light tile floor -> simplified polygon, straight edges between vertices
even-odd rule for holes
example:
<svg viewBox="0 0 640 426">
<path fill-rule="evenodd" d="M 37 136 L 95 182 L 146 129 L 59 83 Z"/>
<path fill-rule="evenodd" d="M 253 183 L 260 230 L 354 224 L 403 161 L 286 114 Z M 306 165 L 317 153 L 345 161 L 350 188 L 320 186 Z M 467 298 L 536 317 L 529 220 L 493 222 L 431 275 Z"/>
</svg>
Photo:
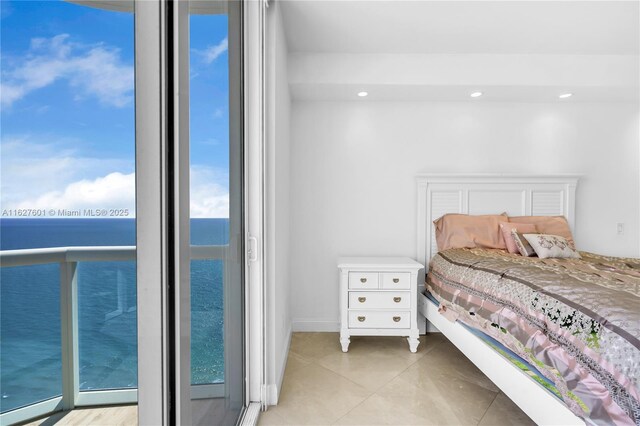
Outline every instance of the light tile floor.
<svg viewBox="0 0 640 426">
<path fill-rule="evenodd" d="M 348 353 L 341 353 L 338 333 L 293 333 L 279 404 L 262 413 L 259 421 L 259 425 L 323 425 L 328 424 L 353 425 L 534 425 L 531 420 L 440 333 L 423 336 L 417 353 L 411 353 L 405 339 L 396 337 L 352 337 Z"/>
</svg>

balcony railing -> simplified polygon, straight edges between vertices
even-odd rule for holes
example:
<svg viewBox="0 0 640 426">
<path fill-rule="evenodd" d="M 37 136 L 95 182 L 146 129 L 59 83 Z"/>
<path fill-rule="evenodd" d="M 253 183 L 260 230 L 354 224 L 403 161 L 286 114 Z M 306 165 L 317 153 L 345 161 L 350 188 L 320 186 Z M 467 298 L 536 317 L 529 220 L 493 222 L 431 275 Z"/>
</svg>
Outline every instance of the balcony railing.
<svg viewBox="0 0 640 426">
<path fill-rule="evenodd" d="M 61 328 L 62 392 L 59 396 L 8 411 L 0 415 L 0 424 L 12 424 L 49 413 L 62 410 L 70 410 L 78 406 L 103 405 L 133 403 L 137 402 L 137 389 L 133 388 L 101 390 L 80 390 L 78 327 L 78 263 L 83 262 L 112 262 L 136 260 L 136 246 L 101 246 L 99 247 L 62 247 L 0 251 L 0 264 L 1 268 L 51 264 L 59 264 L 60 272 L 60 310 Z M 191 260 L 224 260 L 227 254 L 228 246 L 191 246 Z M 192 399 L 222 396 L 224 385 L 218 384 L 192 386 Z M 122 302 L 118 291 L 118 307 L 108 316 L 118 316 L 127 307 Z"/>
</svg>

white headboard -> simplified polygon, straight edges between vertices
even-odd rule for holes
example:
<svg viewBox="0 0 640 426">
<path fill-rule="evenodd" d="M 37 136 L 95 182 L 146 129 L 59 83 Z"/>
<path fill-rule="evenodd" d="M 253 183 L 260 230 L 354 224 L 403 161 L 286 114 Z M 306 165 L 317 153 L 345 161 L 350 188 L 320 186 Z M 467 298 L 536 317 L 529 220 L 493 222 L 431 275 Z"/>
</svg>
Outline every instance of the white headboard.
<svg viewBox="0 0 640 426">
<path fill-rule="evenodd" d="M 447 213 L 482 214 L 498 214 L 505 212 L 511 216 L 537 215 L 548 215 L 552 216 L 565 215 L 573 232 L 575 221 L 575 194 L 580 175 L 552 175 L 456 174 L 422 174 L 417 176 L 418 206 L 418 261 L 426 266 L 437 250 L 433 221 Z"/>
</svg>

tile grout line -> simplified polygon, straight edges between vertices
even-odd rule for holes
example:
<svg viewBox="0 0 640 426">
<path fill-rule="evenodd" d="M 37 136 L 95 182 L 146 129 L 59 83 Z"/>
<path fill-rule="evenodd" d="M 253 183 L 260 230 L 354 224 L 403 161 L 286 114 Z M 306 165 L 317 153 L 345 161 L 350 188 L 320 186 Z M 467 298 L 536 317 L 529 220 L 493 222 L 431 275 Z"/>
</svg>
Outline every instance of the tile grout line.
<svg viewBox="0 0 640 426">
<path fill-rule="evenodd" d="M 374 392 L 359 403 L 357 404 L 348 411 L 342 416 L 335 420 L 332 424 L 333 425 L 337 424 L 340 420 L 347 416 L 350 413 L 369 399 L 373 396 L 376 395 L 377 390 L 376 392 Z"/>
<path fill-rule="evenodd" d="M 405 372 L 408 369 L 422 359 L 437 347 L 447 341 L 443 339 L 433 345 L 433 346 L 426 350 L 424 354 L 412 362 L 405 368 L 396 375 L 373 391 L 365 398 L 346 412 L 331 424 L 335 424 L 373 396 L 383 387 Z M 357 386 L 369 391 L 369 389 L 338 372 L 332 370 L 320 364 L 321 357 L 316 357 L 310 358 L 305 356 L 290 349 L 288 353 L 293 353 L 297 356 L 309 362 L 309 363 L 321 368 L 338 376 Z M 422 342 L 420 343 L 426 344 L 426 342 Z"/>
<path fill-rule="evenodd" d="M 363 386 L 355 382 L 349 378 L 342 375 L 342 374 L 325 367 L 318 362 L 321 358 L 314 358 L 312 359 L 306 358 L 301 355 L 296 353 L 299 356 L 307 360 L 312 364 L 328 372 L 332 373 L 349 382 L 369 392 L 369 390 Z M 341 419 L 347 415 L 353 410 L 370 398 L 371 396 L 375 395 L 377 391 L 373 391 L 368 395 L 361 401 L 351 408 L 342 416 L 341 416 L 330 424 L 335 424 Z"/>
<path fill-rule="evenodd" d="M 325 367 L 321 364 L 319 362 L 321 358 L 309 358 L 290 349 L 289 352 L 294 354 L 299 357 L 307 361 L 311 364 L 313 364 L 337 375 L 360 387 L 364 388 L 365 387 L 358 383 L 338 372 Z M 397 375 L 393 377 L 387 382 L 373 391 L 372 395 L 376 393 L 377 391 L 404 372 L 409 368 L 419 361 L 425 356 L 432 351 L 439 345 L 440 345 L 446 341 L 442 340 L 435 344 L 429 349 L 421 356 L 410 363 L 407 367 L 400 371 Z M 286 365 L 285 368 L 286 371 Z"/>
<path fill-rule="evenodd" d="M 404 372 L 408 368 L 416 362 L 423 358 L 421 357 L 413 362 L 403 370 L 396 375 L 387 382 L 379 387 L 373 391 L 365 398 L 357 404 L 348 410 L 348 411 L 330 424 L 335 424 L 369 399 L 373 396 L 376 395 L 377 391 L 397 377 Z M 319 362 L 321 358 L 315 358 L 311 359 L 307 358 L 302 355 L 290 350 L 292 352 L 304 359 L 308 360 L 310 364 L 314 364 L 318 367 L 335 374 L 344 379 L 355 385 L 360 387 L 368 391 L 368 389 L 349 378 L 338 372 L 332 370 L 323 366 Z M 423 356 L 427 354 L 427 351 Z"/>
<path fill-rule="evenodd" d="M 373 396 L 377 394 L 380 389 L 395 379 L 407 369 L 421 358 L 415 361 L 408 366 L 390 379 L 372 391 L 372 393 L 359 403 L 357 404 L 348 411 L 334 422 L 331 424 L 335 424 L 365 402 Z M 340 373 L 335 373 L 357 385 L 363 387 L 363 386 L 358 384 L 354 382 L 350 379 L 344 376 Z"/>
<path fill-rule="evenodd" d="M 388 382 L 387 383 L 391 382 L 391 381 L 399 376 L 409 369 L 412 366 L 423 359 L 423 358 L 431 352 L 439 345 L 443 343 L 445 341 L 441 341 L 437 343 L 436 343 L 421 356 L 409 364 L 406 368 L 401 371 Z M 382 386 L 381 386 L 376 390 L 376 394 L 378 390 L 382 388 Z"/>
<path fill-rule="evenodd" d="M 398 377 L 429 353 L 436 347 L 444 341 L 440 341 L 423 354 L 420 358 L 418 358 L 397 374 L 388 381 L 376 389 L 372 394 L 368 396 L 362 401 L 348 411 L 343 416 L 339 417 L 336 421 L 331 424 L 335 425 L 342 419 L 373 396 L 377 395 L 377 392 L 381 389 L 386 385 Z M 337 374 L 354 383 L 355 383 L 348 378 L 339 373 L 335 373 Z"/>
<path fill-rule="evenodd" d="M 487 407 L 487 408 L 479 420 L 477 424 L 480 425 L 480 424 L 493 404 L 496 400 L 498 396 L 501 392 L 499 392 L 501 391 L 497 392 L 490 404 Z"/>
<path fill-rule="evenodd" d="M 441 346 L 446 342 L 450 342 L 446 339 L 438 339 L 431 347 L 427 348 L 421 356 L 412 361 L 404 368 L 387 381 L 375 389 L 371 391 L 366 387 L 345 376 L 342 372 L 335 371 L 321 364 L 321 361 L 325 356 L 316 357 L 318 356 L 309 357 L 290 349 L 289 353 L 293 354 L 301 360 L 308 362 L 307 366 L 312 365 L 320 368 L 328 373 L 332 373 L 352 384 L 365 390 L 368 394 L 361 401 L 350 408 L 345 413 L 330 424 L 335 424 L 339 422 L 375 395 L 383 388 L 406 372 L 409 368 L 415 365 L 419 361 L 423 360 L 427 355 Z M 496 401 L 501 392 L 498 390 L 476 423 L 478 425 L 482 422 L 491 408 Z M 426 339 L 422 344 L 425 345 L 430 339 Z M 278 417 L 283 418 L 279 413 L 275 413 Z M 385 353 L 385 350 L 381 350 L 380 353 Z M 305 366 L 300 366 L 300 368 L 305 368 Z"/>
<path fill-rule="evenodd" d="M 348 381 L 353 384 L 366 390 L 366 391 L 370 391 L 368 389 L 361 385 L 346 377 L 339 373 L 329 369 L 325 367 L 318 363 L 319 359 L 315 359 L 311 362 L 317 366 L 327 371 L 335 374 L 341 378 Z M 353 410 L 362 404 L 374 395 L 375 395 L 377 391 L 374 391 L 367 395 L 364 399 L 348 410 L 345 414 L 341 416 L 330 424 L 332 425 L 336 424 L 341 419 L 347 415 Z"/>
<path fill-rule="evenodd" d="M 412 362 L 405 368 L 398 373 L 398 374 L 394 376 L 387 382 L 375 389 L 372 394 L 367 397 L 367 399 L 374 394 L 384 386 L 403 373 L 414 364 L 419 361 L 426 355 L 433 350 L 436 346 L 443 342 L 439 342 L 439 343 L 435 345 L 421 356 Z M 356 382 L 340 373 L 325 367 L 318 362 L 321 358 L 318 358 L 311 361 L 313 363 L 322 368 L 340 376 L 341 377 L 360 387 L 364 388 L 364 386 Z"/>
<path fill-rule="evenodd" d="M 319 359 L 317 360 L 312 361 L 316 366 L 321 368 L 342 378 L 357 386 L 366 390 L 366 391 L 370 391 L 362 385 L 356 382 L 349 378 L 344 376 L 340 373 L 332 370 L 318 363 Z M 368 395 L 366 399 L 372 395 L 377 391 L 373 391 L 370 395 Z"/>
</svg>

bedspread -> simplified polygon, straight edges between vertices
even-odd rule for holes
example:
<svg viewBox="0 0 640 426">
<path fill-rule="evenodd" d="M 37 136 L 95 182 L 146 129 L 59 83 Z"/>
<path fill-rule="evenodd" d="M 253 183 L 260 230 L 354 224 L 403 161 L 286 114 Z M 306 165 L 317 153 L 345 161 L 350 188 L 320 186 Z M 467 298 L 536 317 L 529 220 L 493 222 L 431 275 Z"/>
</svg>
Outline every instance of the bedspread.
<svg viewBox="0 0 640 426">
<path fill-rule="evenodd" d="M 427 288 L 446 308 L 456 311 L 459 320 L 490 335 L 534 365 L 554 384 L 571 410 L 590 424 L 640 425 L 640 260 L 608 257 L 582 252 L 582 259 L 544 259 L 523 257 L 500 250 L 472 249 L 452 249 L 439 253 L 432 259 L 427 277 Z"/>
</svg>

